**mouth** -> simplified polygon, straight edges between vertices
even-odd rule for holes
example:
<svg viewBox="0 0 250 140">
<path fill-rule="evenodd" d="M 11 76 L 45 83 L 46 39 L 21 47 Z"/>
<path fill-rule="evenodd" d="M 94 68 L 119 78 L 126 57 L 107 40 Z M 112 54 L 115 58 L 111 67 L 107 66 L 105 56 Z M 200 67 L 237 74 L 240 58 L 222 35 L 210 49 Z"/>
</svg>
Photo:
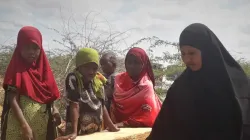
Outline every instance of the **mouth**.
<svg viewBox="0 0 250 140">
<path fill-rule="evenodd" d="M 89 75 L 89 78 L 92 79 L 96 76 L 94 75 Z"/>
<path fill-rule="evenodd" d="M 35 59 L 35 56 L 30 56 L 27 58 L 31 59 Z"/>
</svg>

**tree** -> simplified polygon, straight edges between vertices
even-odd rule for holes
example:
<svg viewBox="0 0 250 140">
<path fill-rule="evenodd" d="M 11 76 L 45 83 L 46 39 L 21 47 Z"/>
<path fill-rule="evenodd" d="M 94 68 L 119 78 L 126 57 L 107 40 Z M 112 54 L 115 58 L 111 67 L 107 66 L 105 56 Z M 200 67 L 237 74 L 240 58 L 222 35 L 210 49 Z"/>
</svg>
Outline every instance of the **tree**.
<svg viewBox="0 0 250 140">
<path fill-rule="evenodd" d="M 15 48 L 15 44 L 12 44 L 8 45 L 1 45 L 0 48 L 0 65 L 1 63 L 0 71 L 0 75 L 2 75 L 3 76 L 8 66 L 9 62 L 11 58 Z"/>
<path fill-rule="evenodd" d="M 239 59 L 238 62 L 241 66 L 248 77 L 250 77 L 250 62 L 244 59 Z"/>
<path fill-rule="evenodd" d="M 57 82 L 59 85 L 63 85 L 65 77 L 70 70 L 74 69 L 74 65 L 73 61 L 76 54 L 79 49 L 84 47 L 88 47 L 93 48 L 99 51 L 100 55 L 108 51 L 112 51 L 119 54 L 123 54 L 123 50 L 118 47 L 120 43 L 124 42 L 128 36 L 126 31 L 121 32 L 117 31 L 114 31 L 109 23 L 105 18 L 103 21 L 97 21 L 96 18 L 100 13 L 93 12 L 89 12 L 84 18 L 84 23 L 77 23 L 74 18 L 74 16 L 69 17 L 67 20 L 62 19 L 62 30 L 58 30 L 53 28 L 47 28 L 54 31 L 62 38 L 59 40 L 54 39 L 53 41 L 59 44 L 62 47 L 49 50 L 48 53 L 50 57 L 51 63 L 52 68 L 54 68 L 54 73 L 57 78 Z M 119 67 L 122 65 L 119 65 L 118 70 L 123 70 L 123 67 Z M 123 60 L 123 58 L 118 58 L 119 60 Z M 106 28 L 100 27 L 102 26 L 106 26 Z M 123 64 L 122 62 L 118 64 Z M 52 59 L 54 60 L 52 63 Z"/>
</svg>

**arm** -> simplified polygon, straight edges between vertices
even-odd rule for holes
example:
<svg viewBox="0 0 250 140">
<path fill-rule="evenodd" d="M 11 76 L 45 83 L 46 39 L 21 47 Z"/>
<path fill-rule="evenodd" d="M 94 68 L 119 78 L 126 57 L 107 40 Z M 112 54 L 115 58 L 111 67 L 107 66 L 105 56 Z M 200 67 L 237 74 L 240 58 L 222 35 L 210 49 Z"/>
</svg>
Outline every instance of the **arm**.
<svg viewBox="0 0 250 140">
<path fill-rule="evenodd" d="M 18 100 L 19 97 L 17 93 L 15 92 L 17 91 L 10 90 L 8 94 L 9 96 L 9 100 L 10 106 L 13 111 L 14 114 L 16 118 L 20 124 L 20 125 L 22 128 L 26 128 L 30 126 L 29 125 L 25 118 L 24 117 L 23 113 L 19 105 Z"/>
<path fill-rule="evenodd" d="M 73 131 L 72 129 L 73 134 L 77 135 L 78 120 L 79 116 L 79 104 L 74 102 L 70 102 L 70 119 L 72 123 L 72 127 Z"/>
<path fill-rule="evenodd" d="M 8 99 L 10 104 L 11 110 L 12 108 L 13 113 L 17 120 L 20 124 L 22 133 L 21 133 L 23 138 L 26 139 L 33 139 L 33 135 L 32 130 L 24 116 L 22 111 L 19 105 L 18 100 L 19 96 L 16 90 L 10 89 L 8 92 Z"/>
<path fill-rule="evenodd" d="M 76 102 L 74 102 L 70 101 L 69 109 L 70 115 L 70 119 L 72 126 L 72 133 L 68 135 L 59 137 L 54 140 L 72 140 L 76 139 L 77 135 L 78 120 L 79 116 L 79 104 Z"/>
<path fill-rule="evenodd" d="M 53 119 L 55 123 L 56 126 L 59 126 L 62 122 L 61 121 L 61 117 L 59 111 L 56 106 L 55 103 L 52 103 L 52 113 Z"/>
<path fill-rule="evenodd" d="M 108 127 L 110 131 L 115 132 L 120 130 L 115 126 L 111 120 L 107 110 L 105 106 L 103 106 L 103 117 L 105 125 L 106 126 Z"/>
</svg>

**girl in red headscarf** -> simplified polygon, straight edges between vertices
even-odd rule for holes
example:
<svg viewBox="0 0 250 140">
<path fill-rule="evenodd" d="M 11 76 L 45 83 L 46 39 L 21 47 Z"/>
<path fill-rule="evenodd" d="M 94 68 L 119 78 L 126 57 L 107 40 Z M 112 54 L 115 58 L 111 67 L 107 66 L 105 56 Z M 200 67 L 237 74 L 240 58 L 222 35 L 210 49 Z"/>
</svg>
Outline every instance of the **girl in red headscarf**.
<svg viewBox="0 0 250 140">
<path fill-rule="evenodd" d="M 52 72 L 50 66 L 42 46 L 42 36 L 39 30 L 35 28 L 30 26 L 26 26 L 21 29 L 18 34 L 17 45 L 14 52 L 6 72 L 3 87 L 5 91 L 4 110 L 3 108 L 1 123 L 1 140 L 22 140 L 20 139 L 28 140 L 51 140 L 55 138 L 52 127 L 53 125 L 52 121 L 53 115 L 57 116 L 57 123 L 60 123 L 60 118 L 58 113 L 52 103 L 61 96 L 59 92 Z"/>
<path fill-rule="evenodd" d="M 115 79 L 115 91 L 113 95 L 113 101 L 111 107 L 111 114 L 112 120 L 116 123 L 118 127 L 152 127 L 155 120 L 161 107 L 161 102 L 156 94 L 154 90 L 155 82 L 153 71 L 148 57 L 146 53 L 143 49 L 139 48 L 131 48 L 127 54 L 125 60 L 125 64 L 126 72 L 117 75 Z"/>
</svg>

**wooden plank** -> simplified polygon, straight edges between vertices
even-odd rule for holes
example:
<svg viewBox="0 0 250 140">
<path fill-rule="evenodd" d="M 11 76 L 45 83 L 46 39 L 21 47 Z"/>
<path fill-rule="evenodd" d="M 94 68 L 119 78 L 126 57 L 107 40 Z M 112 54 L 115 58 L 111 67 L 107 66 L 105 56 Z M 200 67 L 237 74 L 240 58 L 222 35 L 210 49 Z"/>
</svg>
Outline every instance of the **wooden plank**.
<svg viewBox="0 0 250 140">
<path fill-rule="evenodd" d="M 152 128 L 121 128 L 119 132 L 106 132 L 108 131 L 98 132 L 90 135 L 80 136 L 79 136 L 75 139 L 78 140 L 123 140 L 128 139 L 126 138 L 132 139 L 132 137 L 136 137 L 137 135 L 141 137 L 146 137 L 143 135 L 148 135 L 150 133 L 151 129 Z"/>
</svg>

